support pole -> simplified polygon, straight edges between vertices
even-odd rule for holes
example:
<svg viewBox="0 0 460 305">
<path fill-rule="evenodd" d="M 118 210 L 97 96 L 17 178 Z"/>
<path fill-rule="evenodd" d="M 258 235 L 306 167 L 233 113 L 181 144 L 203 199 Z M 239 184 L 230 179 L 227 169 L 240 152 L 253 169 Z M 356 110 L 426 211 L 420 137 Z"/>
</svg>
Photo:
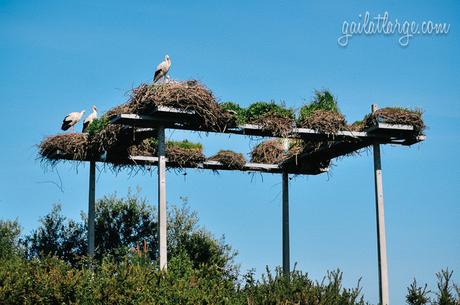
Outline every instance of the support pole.
<svg viewBox="0 0 460 305">
<path fill-rule="evenodd" d="M 160 270 L 167 270 L 167 224 L 166 201 L 166 173 L 165 150 L 165 130 L 163 125 L 158 128 L 158 229 L 159 251 Z"/>
<path fill-rule="evenodd" d="M 289 189 L 288 191 L 289 180 L 288 173 L 284 171 L 282 174 L 282 202 L 283 200 L 282 207 L 282 236 L 283 258 L 282 256 L 283 262 L 283 271 L 285 275 L 289 275 L 290 269 L 290 249 L 289 226 Z"/>
<path fill-rule="evenodd" d="M 282 177 L 282 245 L 283 251 L 282 255 L 283 265 L 283 273 L 288 276 L 290 272 L 290 251 L 289 216 L 289 177 L 287 172 L 283 170 Z M 289 150 L 289 139 L 283 139 L 284 152 L 287 154 Z"/>
<path fill-rule="evenodd" d="M 89 187 L 88 210 L 88 254 L 89 257 L 93 257 L 95 248 L 95 169 L 96 165 L 95 161 L 90 161 L 90 166 Z"/>
<path fill-rule="evenodd" d="M 386 240 L 384 214 L 384 204 L 383 187 L 381 163 L 380 145 L 374 142 L 373 147 L 374 167 L 375 189 L 376 213 L 378 252 L 379 282 L 379 301 L 381 305 L 389 305 L 389 295 L 388 270 Z M 377 105 L 373 104 L 372 107 L 372 112 L 377 111 Z"/>
</svg>

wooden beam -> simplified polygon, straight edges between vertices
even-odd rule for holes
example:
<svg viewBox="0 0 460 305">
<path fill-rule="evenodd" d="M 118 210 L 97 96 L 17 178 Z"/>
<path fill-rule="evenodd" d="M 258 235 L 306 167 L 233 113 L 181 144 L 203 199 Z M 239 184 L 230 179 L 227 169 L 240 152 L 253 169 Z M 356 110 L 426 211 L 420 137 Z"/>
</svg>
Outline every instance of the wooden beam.
<svg viewBox="0 0 460 305">
<path fill-rule="evenodd" d="M 114 116 L 110 119 L 110 123 L 142 127 L 156 127 L 161 125 L 166 128 L 207 132 L 211 132 L 243 135 L 250 136 L 275 137 L 280 137 L 264 129 L 261 126 L 252 124 L 245 124 L 234 127 L 231 127 L 221 131 L 216 130 L 204 129 L 197 124 L 197 117 L 192 113 L 183 113 L 179 110 L 171 108 L 165 108 L 148 115 L 128 114 L 122 114 Z M 351 131 L 345 130 L 339 131 L 333 134 L 329 134 L 306 128 L 292 128 L 289 138 L 298 138 L 310 141 L 315 141 L 334 140 L 338 141 L 343 140 L 354 140 L 359 139 L 366 140 L 370 139 L 377 140 L 383 143 L 389 143 L 394 140 L 402 139 L 413 138 L 413 127 L 409 125 L 393 125 L 382 123 L 378 123 L 378 125 L 373 127 L 366 131 Z M 395 141 L 394 144 L 401 144 L 400 141 Z"/>
<path fill-rule="evenodd" d="M 167 270 L 167 222 L 166 199 L 166 162 L 165 153 L 166 149 L 165 138 L 165 130 L 163 126 L 160 126 L 158 129 L 158 173 L 158 224 L 159 256 L 160 270 Z"/>
<path fill-rule="evenodd" d="M 95 172 L 96 164 L 95 160 L 90 162 L 89 183 L 89 187 L 88 210 L 88 230 L 87 234 L 88 244 L 88 256 L 93 258 L 95 249 Z"/>
<path fill-rule="evenodd" d="M 290 248 L 289 213 L 289 177 L 287 172 L 283 172 L 282 175 L 282 249 L 283 273 L 288 276 L 290 272 Z"/>
<path fill-rule="evenodd" d="M 379 278 L 379 300 L 381 305 L 389 305 L 389 295 L 388 272 L 386 237 L 385 229 L 384 212 L 383 182 L 382 177 L 381 158 L 380 145 L 376 142 L 373 146 L 374 168 L 375 192 L 376 215 L 377 231 L 378 264 Z M 372 106 L 372 112 L 377 111 L 377 107 L 374 103 Z"/>
</svg>

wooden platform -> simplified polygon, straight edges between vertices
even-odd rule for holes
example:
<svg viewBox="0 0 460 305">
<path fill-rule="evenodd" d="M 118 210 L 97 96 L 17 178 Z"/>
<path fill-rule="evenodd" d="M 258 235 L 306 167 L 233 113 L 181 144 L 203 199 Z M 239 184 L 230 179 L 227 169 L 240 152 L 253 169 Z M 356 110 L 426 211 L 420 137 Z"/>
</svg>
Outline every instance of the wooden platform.
<svg viewBox="0 0 460 305">
<path fill-rule="evenodd" d="M 197 125 L 197 115 L 192 111 L 184 111 L 167 107 L 157 107 L 150 115 L 127 114 L 116 115 L 110 118 L 110 123 L 115 124 L 119 124 L 137 127 L 154 128 L 161 125 L 166 128 L 207 132 L 234 134 L 249 136 L 272 137 L 279 137 L 257 125 L 251 124 L 246 124 L 220 131 L 209 129 L 205 129 Z M 409 125 L 391 125 L 383 123 L 377 123 L 379 124 L 365 131 L 349 131 L 347 130 L 339 131 L 333 134 L 329 134 L 305 128 L 293 128 L 288 137 L 291 138 L 297 138 L 309 141 L 317 141 L 332 140 L 337 141 L 346 140 L 350 141 L 363 140 L 375 142 L 382 144 L 392 144 L 411 145 L 424 140 L 425 136 L 414 136 L 414 128 Z"/>
</svg>

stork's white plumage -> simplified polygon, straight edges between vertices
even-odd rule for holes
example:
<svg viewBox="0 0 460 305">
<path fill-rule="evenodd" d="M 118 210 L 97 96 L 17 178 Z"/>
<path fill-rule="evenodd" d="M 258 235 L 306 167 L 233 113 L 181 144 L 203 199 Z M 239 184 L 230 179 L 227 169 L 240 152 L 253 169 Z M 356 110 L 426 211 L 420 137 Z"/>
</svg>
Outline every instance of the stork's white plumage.
<svg viewBox="0 0 460 305">
<path fill-rule="evenodd" d="M 73 112 L 69 114 L 64 118 L 61 128 L 64 132 L 65 131 L 72 127 L 80 121 L 85 111 L 85 110 L 80 111 L 82 112 Z"/>
<path fill-rule="evenodd" d="M 166 54 L 164 61 L 163 61 L 158 65 L 154 75 L 154 84 L 162 78 L 166 78 L 166 76 L 169 70 L 171 65 L 171 61 L 168 54 L 167 56 Z"/>
<path fill-rule="evenodd" d="M 85 133 L 90 124 L 96 119 L 97 119 L 97 108 L 94 104 L 92 107 L 92 113 L 86 117 L 83 123 L 83 125 L 82 132 Z"/>
</svg>

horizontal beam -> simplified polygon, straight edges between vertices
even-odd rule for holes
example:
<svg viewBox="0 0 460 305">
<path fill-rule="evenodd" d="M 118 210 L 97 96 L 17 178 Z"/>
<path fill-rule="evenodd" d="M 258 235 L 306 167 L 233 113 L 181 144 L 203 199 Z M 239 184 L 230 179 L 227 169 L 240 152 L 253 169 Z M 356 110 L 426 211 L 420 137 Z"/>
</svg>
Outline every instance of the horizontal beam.
<svg viewBox="0 0 460 305">
<path fill-rule="evenodd" d="M 210 132 L 245 135 L 250 136 L 273 137 L 280 137 L 265 129 L 258 125 L 250 124 L 245 124 L 234 127 L 230 127 L 222 131 L 218 131 L 209 129 L 204 129 L 197 124 L 197 117 L 193 111 L 181 110 L 165 107 L 158 107 L 150 115 L 126 114 L 121 114 L 111 117 L 110 122 L 114 124 L 119 124 L 140 127 L 145 127 L 154 128 L 159 125 L 165 125 L 165 128 Z M 394 125 L 382 123 L 378 123 L 377 125 L 365 131 L 354 131 L 342 130 L 332 134 L 317 131 L 312 129 L 302 128 L 293 128 L 288 137 L 293 138 L 298 138 L 310 141 L 339 140 L 354 140 L 359 139 L 364 140 L 371 139 L 375 142 L 381 143 L 402 144 L 401 140 L 409 140 L 413 144 L 425 140 L 414 137 L 414 127 L 409 125 Z"/>
<path fill-rule="evenodd" d="M 256 163 L 248 162 L 241 168 L 235 168 L 229 167 L 222 163 L 217 161 L 203 161 L 205 162 L 199 163 L 195 166 L 186 168 L 204 169 L 213 170 L 235 170 L 253 172 L 279 173 L 283 173 L 283 168 L 276 164 L 272 164 Z M 158 157 L 142 156 L 130 156 L 129 158 L 132 162 L 136 164 L 149 165 L 156 165 L 158 161 Z M 296 174 L 302 174 L 315 175 L 327 172 L 329 168 L 320 168 L 314 167 L 314 169 L 299 171 L 300 170 L 289 172 Z M 176 168 L 180 168 L 181 166 L 171 162 L 166 157 L 167 166 Z"/>
<path fill-rule="evenodd" d="M 284 168 L 277 164 L 271 164 L 247 162 L 242 168 L 235 168 L 229 167 L 217 161 L 204 161 L 192 166 L 188 165 L 183 166 L 174 162 L 170 162 L 166 157 L 166 165 L 170 168 L 188 168 L 195 169 L 218 170 L 233 170 L 251 172 L 278 173 L 282 173 Z M 58 151 L 46 157 L 51 160 L 64 160 L 80 162 L 94 161 L 99 162 L 123 165 L 136 165 L 140 166 L 153 165 L 157 165 L 158 161 L 158 158 L 153 156 L 130 156 L 126 159 L 113 158 L 102 153 L 99 158 L 95 158 L 82 160 L 76 160 Z M 309 175 L 316 175 L 324 173 L 328 171 L 327 167 L 322 168 L 311 162 L 308 167 L 304 165 L 302 168 L 293 168 L 287 171 L 292 174 Z"/>
</svg>

